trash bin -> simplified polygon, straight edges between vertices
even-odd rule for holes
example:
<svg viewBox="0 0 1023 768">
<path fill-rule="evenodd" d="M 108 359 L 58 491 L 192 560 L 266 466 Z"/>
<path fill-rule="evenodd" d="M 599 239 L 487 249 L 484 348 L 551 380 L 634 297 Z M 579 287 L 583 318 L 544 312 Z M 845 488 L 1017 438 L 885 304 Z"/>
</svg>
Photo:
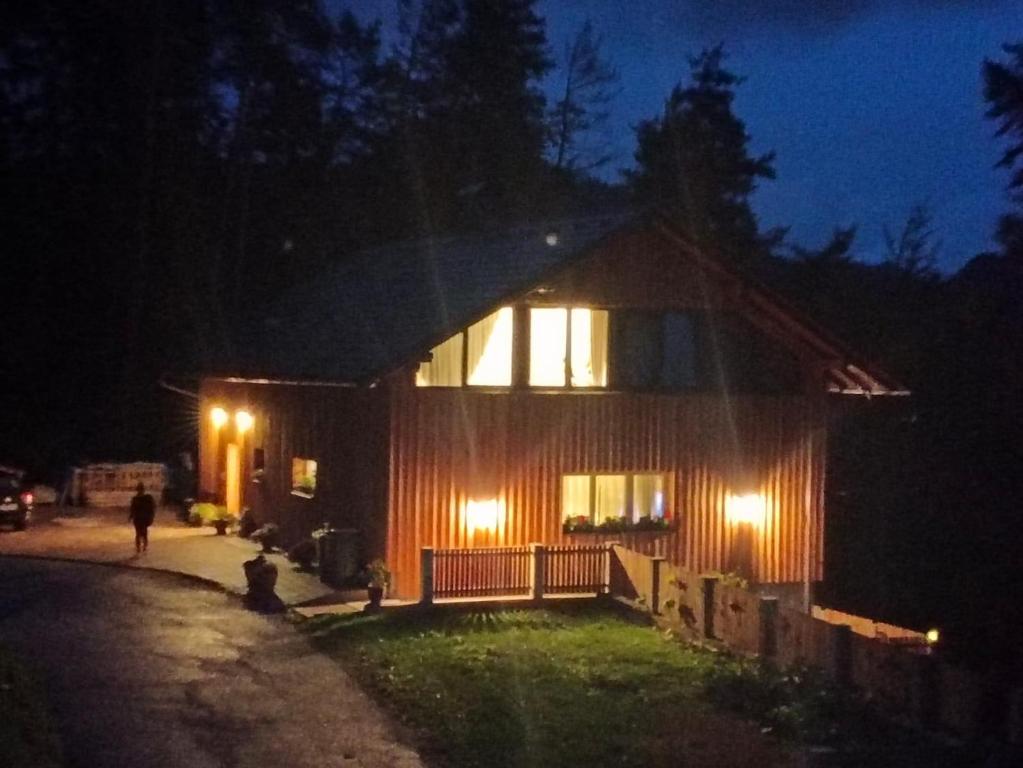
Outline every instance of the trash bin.
<svg viewBox="0 0 1023 768">
<path fill-rule="evenodd" d="M 356 575 L 358 562 L 357 557 L 357 530 L 353 529 L 329 528 L 322 533 L 318 539 L 319 573 L 321 582 L 332 586 L 339 587 Z"/>
</svg>

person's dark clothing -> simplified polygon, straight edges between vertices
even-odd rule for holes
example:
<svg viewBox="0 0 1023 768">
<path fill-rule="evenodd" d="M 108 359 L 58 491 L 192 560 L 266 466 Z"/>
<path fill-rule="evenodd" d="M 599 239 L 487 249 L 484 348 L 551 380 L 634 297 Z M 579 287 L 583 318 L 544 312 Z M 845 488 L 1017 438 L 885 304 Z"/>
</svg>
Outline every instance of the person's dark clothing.
<svg viewBox="0 0 1023 768">
<path fill-rule="evenodd" d="M 145 551 L 148 547 L 148 527 L 153 523 L 155 516 L 155 503 L 152 496 L 141 491 L 132 498 L 130 507 L 129 518 L 134 525 L 136 533 L 135 541 L 136 551 Z"/>
</svg>

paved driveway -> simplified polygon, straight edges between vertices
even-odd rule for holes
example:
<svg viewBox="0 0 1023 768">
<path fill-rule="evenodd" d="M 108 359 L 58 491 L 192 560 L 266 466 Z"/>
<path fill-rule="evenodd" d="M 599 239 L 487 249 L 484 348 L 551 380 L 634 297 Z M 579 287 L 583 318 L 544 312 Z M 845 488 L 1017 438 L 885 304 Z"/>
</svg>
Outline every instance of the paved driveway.
<svg viewBox="0 0 1023 768">
<path fill-rule="evenodd" d="M 284 618 L 256 615 L 241 608 L 238 599 L 168 574 L 79 564 L 0 557 L 0 640 L 38 670 L 46 683 L 69 768 L 207 768 L 373 766 L 419 766 L 417 755 L 399 741 L 394 727 L 337 664 L 312 650 Z"/>
<path fill-rule="evenodd" d="M 137 556 L 134 551 L 134 530 L 128 522 L 126 509 L 63 510 L 43 507 L 38 509 L 32 525 L 25 531 L 0 530 L 0 555 L 38 556 L 170 571 L 196 576 L 215 582 L 229 590 L 241 594 L 247 588 L 241 563 L 257 555 L 259 548 L 255 543 L 233 536 L 216 536 L 212 528 L 193 528 L 180 523 L 169 508 L 159 509 L 154 526 L 150 530 L 150 545 L 147 554 Z M 301 572 L 281 554 L 269 556 L 278 567 L 277 593 L 286 605 L 296 605 L 312 601 L 340 601 L 342 596 L 320 582 L 314 574 Z"/>
</svg>

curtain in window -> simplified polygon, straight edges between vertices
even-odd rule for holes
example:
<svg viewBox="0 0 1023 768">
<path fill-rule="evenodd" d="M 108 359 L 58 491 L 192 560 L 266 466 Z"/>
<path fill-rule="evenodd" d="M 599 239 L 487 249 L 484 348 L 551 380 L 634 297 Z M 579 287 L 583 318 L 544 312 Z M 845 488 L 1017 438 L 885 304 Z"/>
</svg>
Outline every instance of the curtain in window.
<svg viewBox="0 0 1023 768">
<path fill-rule="evenodd" d="M 567 328 L 567 310 L 563 308 L 531 308 L 530 313 L 530 356 L 529 385 L 534 386 L 561 387 L 565 386 L 565 359 Z"/>
<path fill-rule="evenodd" d="M 626 475 L 598 475 L 595 480 L 594 519 L 594 524 L 598 525 L 610 517 L 625 517 L 627 504 L 626 481 Z"/>
<path fill-rule="evenodd" d="M 462 364 L 463 333 L 458 333 L 431 350 L 432 361 L 421 363 L 417 371 L 416 380 L 416 386 L 461 386 Z"/>
<path fill-rule="evenodd" d="M 572 386 L 581 387 L 605 387 L 607 383 L 608 312 L 604 310 L 594 310 L 578 308 L 572 310 L 572 337 L 571 342 Z"/>
<path fill-rule="evenodd" d="M 648 516 L 653 519 L 663 518 L 665 510 L 666 498 L 665 476 L 661 474 L 636 474 L 633 478 L 633 522 L 638 522 L 639 518 Z"/>
<path fill-rule="evenodd" d="M 512 307 L 504 307 L 468 328 L 468 372 L 467 381 L 468 385 L 489 386 L 510 386 L 512 377 L 512 356 L 513 312 Z"/>
<path fill-rule="evenodd" d="M 590 519 L 590 500 L 589 496 L 590 486 L 590 475 L 567 475 L 562 477 L 562 520 L 569 520 L 573 518 L 581 518 Z"/>
</svg>

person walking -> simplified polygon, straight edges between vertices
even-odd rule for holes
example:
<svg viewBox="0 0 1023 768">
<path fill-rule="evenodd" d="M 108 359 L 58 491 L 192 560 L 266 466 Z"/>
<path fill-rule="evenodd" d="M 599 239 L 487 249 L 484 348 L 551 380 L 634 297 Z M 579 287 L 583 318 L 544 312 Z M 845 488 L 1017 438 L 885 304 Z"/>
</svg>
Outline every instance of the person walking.
<svg viewBox="0 0 1023 768">
<path fill-rule="evenodd" d="M 129 519 L 134 525 L 136 534 L 135 539 L 136 554 L 147 551 L 148 545 L 148 528 L 153 523 L 155 516 L 155 503 L 153 497 L 145 491 L 144 483 L 139 482 L 136 487 L 136 495 L 132 498 L 130 506 Z"/>
</svg>

